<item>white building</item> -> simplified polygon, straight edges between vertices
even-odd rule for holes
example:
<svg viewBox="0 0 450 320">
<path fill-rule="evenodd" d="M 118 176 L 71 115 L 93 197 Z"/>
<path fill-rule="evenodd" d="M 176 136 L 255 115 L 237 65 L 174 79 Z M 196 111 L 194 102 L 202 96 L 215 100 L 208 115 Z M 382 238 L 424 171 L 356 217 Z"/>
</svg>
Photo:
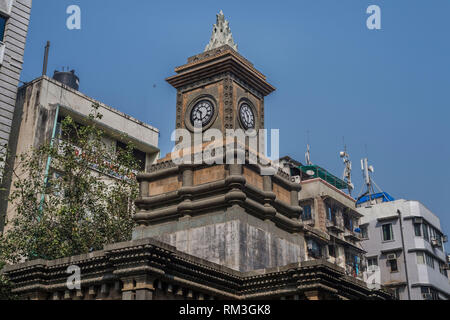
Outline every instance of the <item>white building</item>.
<svg viewBox="0 0 450 320">
<path fill-rule="evenodd" d="M 444 244 L 447 237 L 442 234 L 439 218 L 418 201 L 394 200 L 384 192 L 372 195 L 370 199 L 361 199 L 358 203 L 358 210 L 362 215 L 360 228 L 363 240 L 362 245 L 366 252 L 368 268 L 379 273 L 378 280 L 382 285 L 393 288 L 398 298 L 404 300 L 433 300 L 450 298 L 450 285 L 447 273 L 448 265 Z"/>
<path fill-rule="evenodd" d="M 134 153 L 136 158 L 141 164 L 141 170 L 144 171 L 158 159 L 160 151 L 158 148 L 159 130 L 147 124 L 95 100 L 60 82 L 46 76 L 42 76 L 28 83 L 20 88 L 18 94 L 9 146 L 11 154 L 16 155 L 29 151 L 30 147 L 37 147 L 57 137 L 51 136 L 57 134 L 60 121 L 66 116 L 71 116 L 74 121 L 80 124 L 85 124 L 92 109 L 93 104 L 98 104 L 100 107 L 98 111 L 104 117 L 96 124 L 105 132 L 104 141 L 112 150 L 122 147 L 131 141 L 135 147 Z M 14 213 L 14 208 L 4 200 L 10 192 L 13 179 L 11 175 L 11 170 L 6 170 L 4 180 L 6 191 L 1 195 L 0 210 L 0 231 L 4 228 L 5 211 L 9 219 Z M 72 72 L 66 72 L 67 80 L 78 80 Z M 75 83 L 75 81 L 70 81 L 67 83 Z"/>
<path fill-rule="evenodd" d="M 7 144 L 9 139 L 16 101 L 17 90 L 22 69 L 24 52 L 30 16 L 32 0 L 0 0 L 0 146 L 0 155 L 3 159 L 4 151 L 3 146 Z M 0 166 L 2 169 L 5 161 L 0 161 Z M 0 173 L 0 182 L 2 178 L 2 173 Z"/>
</svg>

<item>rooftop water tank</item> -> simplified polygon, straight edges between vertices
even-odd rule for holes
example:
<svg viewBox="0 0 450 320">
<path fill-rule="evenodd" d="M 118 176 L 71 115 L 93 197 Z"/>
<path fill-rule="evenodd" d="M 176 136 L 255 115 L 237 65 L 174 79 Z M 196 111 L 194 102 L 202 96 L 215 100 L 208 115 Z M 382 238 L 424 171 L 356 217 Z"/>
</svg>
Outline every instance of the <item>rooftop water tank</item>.
<svg viewBox="0 0 450 320">
<path fill-rule="evenodd" d="M 54 71 L 53 79 L 54 79 L 68 86 L 69 87 L 74 89 L 78 91 L 79 87 L 79 79 L 75 74 L 75 70 L 71 70 L 70 72 L 62 71 Z"/>
</svg>

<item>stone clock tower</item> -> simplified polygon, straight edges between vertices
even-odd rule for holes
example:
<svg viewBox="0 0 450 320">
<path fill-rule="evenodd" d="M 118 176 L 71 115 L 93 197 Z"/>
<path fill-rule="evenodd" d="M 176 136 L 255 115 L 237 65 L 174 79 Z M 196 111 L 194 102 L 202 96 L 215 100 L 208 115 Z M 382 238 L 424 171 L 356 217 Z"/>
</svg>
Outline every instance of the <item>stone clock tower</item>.
<svg viewBox="0 0 450 320">
<path fill-rule="evenodd" d="M 264 97 L 276 89 L 268 83 L 265 76 L 254 68 L 253 64 L 240 55 L 237 51 L 237 45 L 234 43 L 228 22 L 221 11 L 217 16 L 217 21 L 214 25 L 211 39 L 204 52 L 189 58 L 188 63 L 175 69 L 176 75 L 165 80 L 177 89 L 176 116 L 176 129 L 186 128 L 193 133 L 195 127 L 200 127 L 204 130 L 211 128 L 221 130 L 224 136 L 227 129 L 241 129 L 245 131 L 251 129 L 259 130 L 264 128 Z"/>
</svg>

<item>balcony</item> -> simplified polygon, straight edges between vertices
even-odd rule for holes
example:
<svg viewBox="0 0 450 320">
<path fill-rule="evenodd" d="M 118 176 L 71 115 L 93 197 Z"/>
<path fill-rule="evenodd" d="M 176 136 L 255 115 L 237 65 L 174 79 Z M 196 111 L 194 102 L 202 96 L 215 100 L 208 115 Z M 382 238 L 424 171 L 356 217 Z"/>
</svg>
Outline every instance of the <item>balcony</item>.
<svg viewBox="0 0 450 320">
<path fill-rule="evenodd" d="M 313 218 L 311 217 L 309 217 L 305 219 L 302 217 L 301 219 L 304 225 L 307 225 L 313 227 L 315 224 L 315 222 Z"/>
<path fill-rule="evenodd" d="M 361 234 L 351 230 L 345 229 L 344 237 L 346 240 L 357 241 L 361 241 Z"/>
<path fill-rule="evenodd" d="M 341 222 L 338 220 L 331 221 L 327 219 L 326 222 L 326 226 L 329 231 L 333 231 L 337 233 L 341 233 L 344 232 L 344 228 L 342 222 Z"/>
</svg>

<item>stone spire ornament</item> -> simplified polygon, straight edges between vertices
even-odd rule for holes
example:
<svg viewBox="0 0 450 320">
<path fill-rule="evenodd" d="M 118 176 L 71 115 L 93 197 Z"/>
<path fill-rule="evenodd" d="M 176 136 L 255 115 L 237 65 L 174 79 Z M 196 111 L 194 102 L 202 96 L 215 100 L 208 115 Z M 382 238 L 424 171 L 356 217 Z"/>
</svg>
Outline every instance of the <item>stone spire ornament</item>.
<svg viewBox="0 0 450 320">
<path fill-rule="evenodd" d="M 222 10 L 217 16 L 216 24 L 213 25 L 213 29 L 211 39 L 209 43 L 205 48 L 205 52 L 222 46 L 226 44 L 228 45 L 236 51 L 238 51 L 238 46 L 234 42 L 231 31 L 229 26 L 229 22 L 226 20 Z"/>
</svg>

